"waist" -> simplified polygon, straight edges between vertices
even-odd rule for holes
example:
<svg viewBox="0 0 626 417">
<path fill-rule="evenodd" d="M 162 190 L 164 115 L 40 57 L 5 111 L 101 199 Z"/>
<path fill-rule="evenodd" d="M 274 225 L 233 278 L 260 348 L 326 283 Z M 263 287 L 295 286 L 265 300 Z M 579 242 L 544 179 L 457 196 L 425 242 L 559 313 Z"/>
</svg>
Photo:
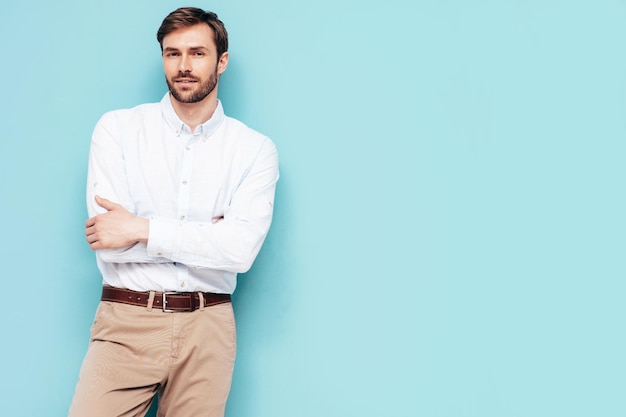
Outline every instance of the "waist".
<svg viewBox="0 0 626 417">
<path fill-rule="evenodd" d="M 192 268 L 188 267 L 183 264 L 163 263 L 152 264 L 148 263 L 115 263 L 101 262 L 98 258 L 98 264 L 103 280 L 103 284 L 118 288 L 128 288 L 140 291 L 156 290 L 164 292 L 174 288 L 178 291 L 196 291 L 232 294 L 235 290 L 237 282 L 237 274 L 233 272 L 212 269 Z"/>
<path fill-rule="evenodd" d="M 201 308 L 224 303 L 231 302 L 231 295 L 227 294 L 208 292 L 163 292 L 151 291 L 143 292 L 109 286 L 105 285 L 102 291 L 101 301 L 116 302 L 131 305 L 161 309 L 165 312 L 190 312 Z"/>
</svg>

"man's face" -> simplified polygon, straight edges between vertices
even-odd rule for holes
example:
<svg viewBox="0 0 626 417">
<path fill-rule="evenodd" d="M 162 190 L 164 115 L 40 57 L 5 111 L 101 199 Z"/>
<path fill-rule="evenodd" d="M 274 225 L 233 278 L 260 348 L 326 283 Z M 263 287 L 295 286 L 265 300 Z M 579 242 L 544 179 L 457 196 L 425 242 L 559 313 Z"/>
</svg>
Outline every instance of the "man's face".
<svg viewBox="0 0 626 417">
<path fill-rule="evenodd" d="M 172 96 L 181 103 L 196 103 L 202 101 L 215 91 L 219 76 L 225 70 L 228 60 L 228 53 L 224 53 L 218 60 L 213 31 L 207 24 L 198 24 L 193 26 L 177 30 L 165 36 L 162 43 L 163 51 L 163 63 L 166 80 Z"/>
</svg>

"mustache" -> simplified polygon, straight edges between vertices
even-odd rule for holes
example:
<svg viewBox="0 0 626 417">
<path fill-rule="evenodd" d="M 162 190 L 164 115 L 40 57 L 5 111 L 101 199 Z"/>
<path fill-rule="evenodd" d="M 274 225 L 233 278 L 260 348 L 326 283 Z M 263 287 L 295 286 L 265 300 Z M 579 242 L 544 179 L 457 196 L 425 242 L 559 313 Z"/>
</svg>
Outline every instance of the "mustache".
<svg viewBox="0 0 626 417">
<path fill-rule="evenodd" d="M 199 81 L 199 78 L 192 75 L 188 73 L 179 72 L 177 76 L 172 78 L 175 81 L 186 80 Z"/>
</svg>

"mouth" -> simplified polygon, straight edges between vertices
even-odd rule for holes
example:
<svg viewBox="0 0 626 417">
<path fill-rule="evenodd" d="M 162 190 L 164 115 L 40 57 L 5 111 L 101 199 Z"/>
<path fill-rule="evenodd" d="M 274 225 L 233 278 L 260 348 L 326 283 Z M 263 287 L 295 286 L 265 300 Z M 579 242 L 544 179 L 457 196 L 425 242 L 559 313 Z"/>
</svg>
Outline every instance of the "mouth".
<svg viewBox="0 0 626 417">
<path fill-rule="evenodd" d="M 173 81 L 177 83 L 188 84 L 197 82 L 197 80 L 189 78 L 178 78 Z"/>
</svg>

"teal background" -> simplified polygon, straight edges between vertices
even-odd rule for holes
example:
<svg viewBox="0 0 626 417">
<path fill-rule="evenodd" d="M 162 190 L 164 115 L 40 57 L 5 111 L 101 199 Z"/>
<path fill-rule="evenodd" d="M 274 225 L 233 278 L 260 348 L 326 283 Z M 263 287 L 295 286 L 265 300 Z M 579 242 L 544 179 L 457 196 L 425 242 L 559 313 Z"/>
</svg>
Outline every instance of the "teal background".
<svg viewBox="0 0 626 417">
<path fill-rule="evenodd" d="M 321 0 L 310 2 L 240 0 L 195 4 L 217 12 L 231 33 L 231 63 L 219 86 L 226 112 L 271 137 L 278 146 L 282 165 L 273 227 L 252 271 L 241 276 L 235 299 L 239 335 L 238 358 L 226 416 L 249 417 L 471 417 L 625 416 L 626 377 L 624 309 L 626 80 L 626 1 L 515 1 Z M 155 32 L 166 13 L 187 3 L 159 0 L 23 1 L 4 4 L 0 28 L 2 97 L 0 155 L 0 237 L 3 285 L 0 297 L 3 363 L 0 394 L 3 417 L 66 416 L 101 288 L 94 257 L 84 241 L 84 186 L 89 139 L 95 122 L 105 111 L 160 99 L 165 90 Z"/>
</svg>

